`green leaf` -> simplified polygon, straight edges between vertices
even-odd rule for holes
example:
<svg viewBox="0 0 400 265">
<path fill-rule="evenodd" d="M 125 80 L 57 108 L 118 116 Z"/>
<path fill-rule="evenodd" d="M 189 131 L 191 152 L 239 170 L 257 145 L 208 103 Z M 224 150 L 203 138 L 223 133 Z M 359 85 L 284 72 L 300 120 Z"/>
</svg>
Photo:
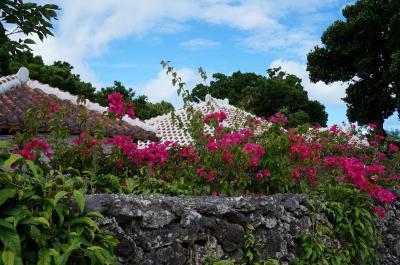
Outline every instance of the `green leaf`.
<svg viewBox="0 0 400 265">
<path fill-rule="evenodd" d="M 14 260 L 15 256 L 14 252 L 8 250 L 4 250 L 2 254 L 2 260 L 4 264 L 5 265 L 14 265 Z"/>
<path fill-rule="evenodd" d="M 99 212 L 94 211 L 87 213 L 86 216 L 89 217 L 93 217 L 104 218 L 104 216 Z"/>
<path fill-rule="evenodd" d="M 55 259 L 57 265 L 63 265 L 67 264 L 67 262 L 71 253 L 75 250 L 80 248 L 80 246 L 82 243 L 81 239 L 75 238 L 68 247 L 64 253 L 56 258 Z"/>
<path fill-rule="evenodd" d="M 61 226 L 64 222 L 64 213 L 67 209 L 66 205 L 62 204 L 59 204 L 55 206 L 55 209 L 58 216 L 60 220 L 60 221 Z"/>
<path fill-rule="evenodd" d="M 86 248 L 90 250 L 96 251 L 101 250 L 99 251 L 104 250 L 104 248 L 97 246 L 93 246 Z"/>
<path fill-rule="evenodd" d="M 67 264 L 67 262 L 69 258 L 70 254 L 70 252 L 65 252 L 65 253 L 60 256 L 59 256 L 56 258 L 55 259 L 56 265 L 63 265 Z"/>
<path fill-rule="evenodd" d="M 357 218 L 360 216 L 360 212 L 361 212 L 360 208 L 356 207 L 355 210 L 355 214 Z"/>
<path fill-rule="evenodd" d="M 34 40 L 28 38 L 24 40 L 24 44 L 36 44 Z"/>
<path fill-rule="evenodd" d="M 16 195 L 16 193 L 14 189 L 4 189 L 0 191 L 0 205 L 4 204 L 3 203 L 7 201 L 7 199 L 12 198 Z"/>
<path fill-rule="evenodd" d="M 0 219 L 0 241 L 4 244 L 5 248 L 10 250 L 14 252 L 17 256 L 20 256 L 21 252 L 21 243 L 19 235 L 16 230 L 14 226 Z"/>
<path fill-rule="evenodd" d="M 43 170 L 39 167 L 32 161 L 31 160 L 27 160 L 26 163 L 34 175 L 35 178 L 39 180 L 43 178 Z"/>
<path fill-rule="evenodd" d="M 55 206 L 61 198 L 65 197 L 68 193 L 69 192 L 64 191 L 60 191 L 55 195 L 54 199 L 53 204 L 54 202 L 53 206 Z"/>
<path fill-rule="evenodd" d="M 138 183 L 132 178 L 127 178 L 125 182 L 127 187 L 128 192 L 130 193 L 134 190 Z"/>
<path fill-rule="evenodd" d="M 18 205 L 10 209 L 8 209 L 2 212 L 2 214 L 7 215 L 13 218 L 14 220 L 14 227 L 16 227 L 19 221 L 27 217 L 27 216 L 31 216 L 31 213 L 27 206 L 23 205 Z"/>
<path fill-rule="evenodd" d="M 60 256 L 60 253 L 56 250 L 53 248 L 52 248 L 48 250 L 50 256 L 53 256 L 55 260 Z"/>
<path fill-rule="evenodd" d="M 37 226 L 33 225 L 30 226 L 29 234 L 30 238 L 39 246 L 41 246 L 45 245 L 46 241 L 46 240 L 43 236 L 43 235 L 40 230 L 39 230 Z"/>
<path fill-rule="evenodd" d="M 41 248 L 38 253 L 39 260 L 38 261 L 38 265 L 49 265 L 51 261 L 51 258 L 49 252 L 46 248 Z"/>
<path fill-rule="evenodd" d="M 18 154 L 11 154 L 9 158 L 3 163 L 3 168 L 4 170 L 8 170 L 14 163 L 22 158 L 22 156 Z"/>
<path fill-rule="evenodd" d="M 42 225 L 46 227 L 49 227 L 49 223 L 47 219 L 43 217 L 31 217 L 26 219 L 21 222 L 23 224 L 40 225 Z"/>
<path fill-rule="evenodd" d="M 97 225 L 96 222 L 89 217 L 79 217 L 81 218 L 77 218 L 67 222 L 66 221 L 66 225 L 83 224 L 85 224 L 96 229 L 97 229 Z"/>
<path fill-rule="evenodd" d="M 10 142 L 4 141 L 0 141 L 0 149 L 5 149 L 12 148 L 12 144 Z"/>
<path fill-rule="evenodd" d="M 74 193 L 74 197 L 81 213 L 83 213 L 85 200 L 84 197 L 84 195 L 79 190 L 75 190 Z"/>
</svg>

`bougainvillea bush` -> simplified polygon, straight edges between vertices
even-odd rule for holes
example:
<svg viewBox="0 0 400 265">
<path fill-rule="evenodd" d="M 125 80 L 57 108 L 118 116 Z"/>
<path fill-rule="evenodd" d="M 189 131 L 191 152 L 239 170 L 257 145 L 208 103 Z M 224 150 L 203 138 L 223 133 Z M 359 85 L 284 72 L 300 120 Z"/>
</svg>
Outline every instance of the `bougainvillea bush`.
<svg viewBox="0 0 400 265">
<path fill-rule="evenodd" d="M 152 143 L 145 148 L 140 148 L 130 136 L 116 135 L 111 138 L 105 138 L 100 129 L 95 133 L 87 131 L 83 119 L 81 133 L 68 143 L 51 146 L 44 141 L 31 134 L 21 140 L 18 147 L 14 152 L 27 159 L 39 162 L 46 158 L 48 170 L 54 168 L 87 178 L 86 186 L 98 192 L 110 191 L 119 192 L 184 194 L 229 196 L 250 195 L 261 195 L 282 192 L 306 192 L 315 190 L 322 186 L 349 184 L 368 195 L 378 203 L 391 203 L 396 199 L 390 189 L 399 185 L 400 154 L 399 149 L 395 144 L 387 144 L 383 136 L 374 133 L 375 126 L 371 124 L 368 128 L 357 128 L 353 125 L 341 128 L 336 125 L 329 128 L 306 127 L 286 128 L 287 119 L 281 112 L 271 116 L 267 122 L 256 119 L 250 120 L 245 128 L 227 128 L 222 125 L 227 116 L 223 111 L 204 115 L 193 113 L 188 133 L 193 139 L 193 145 L 181 146 L 174 142 Z M 132 105 L 127 107 L 116 93 L 109 97 L 110 103 L 109 112 L 113 115 L 119 117 L 127 112 L 133 113 Z M 60 114 L 54 111 L 45 111 L 48 120 L 57 119 Z M 377 207 L 377 213 L 383 216 L 383 209 Z M 109 183 L 100 187 L 107 179 Z M 206 125 L 213 129 L 205 130 Z M 96 190 L 96 184 L 101 188 Z"/>
</svg>

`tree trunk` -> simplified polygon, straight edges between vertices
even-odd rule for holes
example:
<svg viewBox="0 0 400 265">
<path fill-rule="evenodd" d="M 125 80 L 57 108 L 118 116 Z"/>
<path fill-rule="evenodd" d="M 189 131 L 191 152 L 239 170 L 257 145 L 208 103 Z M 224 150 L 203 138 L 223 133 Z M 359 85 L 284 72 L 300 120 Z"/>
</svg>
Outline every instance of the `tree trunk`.
<svg viewBox="0 0 400 265">
<path fill-rule="evenodd" d="M 376 133 L 385 137 L 386 139 L 387 135 L 387 134 L 383 127 L 384 121 L 383 119 L 378 120 L 380 121 L 376 121 L 377 129 L 376 128 Z"/>
</svg>

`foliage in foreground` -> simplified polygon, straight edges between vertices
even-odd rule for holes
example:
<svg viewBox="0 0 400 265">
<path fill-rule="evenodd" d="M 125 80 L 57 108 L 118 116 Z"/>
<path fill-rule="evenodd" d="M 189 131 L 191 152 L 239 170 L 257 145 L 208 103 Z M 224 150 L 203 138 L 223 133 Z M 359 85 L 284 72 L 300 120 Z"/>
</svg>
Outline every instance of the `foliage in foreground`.
<svg viewBox="0 0 400 265">
<path fill-rule="evenodd" d="M 97 226 L 93 218 L 103 218 L 98 212 L 84 213 L 84 196 L 81 191 L 83 179 L 74 177 L 69 177 L 53 170 L 44 174 L 43 170 L 30 160 L 23 160 L 21 155 L 2 152 L 0 156 L 1 163 L 0 174 L 0 244 L 2 251 L 0 263 L 5 265 L 30 264 L 117 264 L 112 249 L 117 245 L 118 241 Z M 77 209 L 71 209 L 71 199 L 76 201 Z M 1 147 L 5 147 L 3 142 Z"/>
</svg>

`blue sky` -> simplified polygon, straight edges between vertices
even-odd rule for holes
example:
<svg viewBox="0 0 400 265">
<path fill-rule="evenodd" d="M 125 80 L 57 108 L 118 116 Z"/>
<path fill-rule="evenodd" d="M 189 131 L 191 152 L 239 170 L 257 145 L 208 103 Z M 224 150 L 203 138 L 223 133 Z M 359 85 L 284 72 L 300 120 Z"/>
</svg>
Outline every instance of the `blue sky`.
<svg viewBox="0 0 400 265">
<path fill-rule="evenodd" d="M 314 84 L 309 81 L 306 69 L 306 54 L 314 46 L 320 44 L 320 37 L 325 28 L 335 21 L 342 18 L 341 10 L 345 5 L 355 1 L 331 0 L 243 0 L 177 0 L 173 1 L 157 0 L 138 1 L 122 0 L 118 1 L 94 0 L 42 1 L 38 3 L 54 2 L 62 8 L 55 26 L 55 36 L 37 44 L 34 48 L 35 53 L 41 55 L 48 64 L 56 60 L 64 60 L 70 62 L 85 81 L 89 81 L 98 87 L 109 85 L 118 80 L 127 86 L 135 89 L 138 94 L 146 94 L 151 101 L 168 100 L 177 106 L 181 105 L 175 91 L 160 65 L 160 60 L 170 60 L 191 89 L 200 80 L 196 69 L 201 66 L 210 76 L 215 72 L 220 72 L 228 75 L 237 70 L 252 72 L 265 75 L 268 68 L 280 66 L 289 73 L 295 74 L 303 79 L 303 84 L 311 99 L 319 100 L 325 105 L 329 114 L 329 124 L 345 121 L 345 105 L 340 99 L 344 94 L 345 85 L 337 83 L 327 85 L 320 83 Z M 385 123 L 387 128 L 400 128 L 400 121 L 394 117 Z"/>
</svg>

